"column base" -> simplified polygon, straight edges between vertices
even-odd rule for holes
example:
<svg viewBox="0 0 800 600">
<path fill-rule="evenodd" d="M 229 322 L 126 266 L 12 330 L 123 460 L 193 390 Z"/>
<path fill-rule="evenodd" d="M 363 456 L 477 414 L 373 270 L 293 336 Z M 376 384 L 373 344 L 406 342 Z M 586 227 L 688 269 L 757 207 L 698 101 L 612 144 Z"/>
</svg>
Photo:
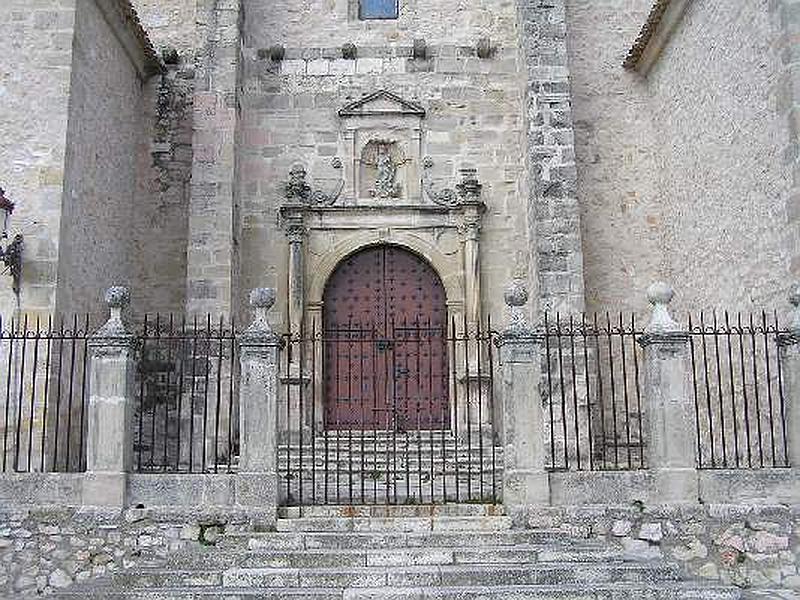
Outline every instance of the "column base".
<svg viewBox="0 0 800 600">
<path fill-rule="evenodd" d="M 239 473 L 235 475 L 235 492 L 236 504 L 240 506 L 258 509 L 263 514 L 261 518 L 264 526 L 274 529 L 277 518 L 278 492 L 278 476 L 274 473 Z"/>
<path fill-rule="evenodd" d="M 85 472 L 82 489 L 82 506 L 124 508 L 127 500 L 127 473 L 94 472 Z"/>
<path fill-rule="evenodd" d="M 527 514 L 535 507 L 550 506 L 550 485 L 548 473 L 540 471 L 506 470 L 504 474 L 503 489 L 503 502 L 507 515 L 511 517 L 515 526 L 523 526 Z"/>
<path fill-rule="evenodd" d="M 699 483 L 697 470 L 693 468 L 686 468 L 684 469 L 657 469 L 653 471 L 654 482 L 659 502 L 666 503 L 699 503 Z"/>
</svg>

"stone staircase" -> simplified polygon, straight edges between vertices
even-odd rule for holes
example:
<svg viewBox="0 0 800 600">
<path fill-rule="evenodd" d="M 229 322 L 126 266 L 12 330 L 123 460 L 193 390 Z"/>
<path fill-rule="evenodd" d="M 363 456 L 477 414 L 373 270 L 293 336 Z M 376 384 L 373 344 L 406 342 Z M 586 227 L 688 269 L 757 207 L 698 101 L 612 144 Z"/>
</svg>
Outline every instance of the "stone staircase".
<svg viewBox="0 0 800 600">
<path fill-rule="evenodd" d="M 299 435 L 295 434 L 290 443 L 280 444 L 277 455 L 280 480 L 281 501 L 286 504 L 419 504 L 453 502 L 501 502 L 503 448 L 493 443 L 488 433 L 482 436 L 477 430 L 471 437 L 461 436 L 457 438 L 451 431 L 427 431 L 396 433 L 385 431 L 356 432 L 350 431 L 303 437 L 301 445 Z"/>
<path fill-rule="evenodd" d="M 440 507 L 310 507 L 302 509 L 283 509 L 276 533 L 225 533 L 215 546 L 200 547 L 178 553 L 161 567 L 136 568 L 62 591 L 57 598 L 105 599 L 130 598 L 158 600 L 192 598 L 354 600 L 369 599 L 402 600 L 531 600 L 535 599 L 614 600 L 735 600 L 741 597 L 736 589 L 688 581 L 677 566 L 663 561 L 644 561 L 625 555 L 621 550 L 600 541 L 576 538 L 552 530 L 512 530 L 510 520 L 496 506 L 472 505 L 447 505 Z"/>
</svg>

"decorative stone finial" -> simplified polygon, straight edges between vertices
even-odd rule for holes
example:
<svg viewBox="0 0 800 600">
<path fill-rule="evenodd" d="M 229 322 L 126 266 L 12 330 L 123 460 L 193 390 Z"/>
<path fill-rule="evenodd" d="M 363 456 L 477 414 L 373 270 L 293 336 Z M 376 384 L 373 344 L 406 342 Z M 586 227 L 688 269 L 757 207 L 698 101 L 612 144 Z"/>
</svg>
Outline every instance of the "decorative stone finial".
<svg viewBox="0 0 800 600">
<path fill-rule="evenodd" d="M 108 288 L 105 294 L 105 301 L 106 303 L 112 311 L 117 310 L 121 310 L 130 304 L 130 293 L 127 287 L 121 286 L 113 286 Z"/>
<path fill-rule="evenodd" d="M 529 299 L 529 294 L 523 279 L 514 279 L 506 288 L 504 292 L 504 299 L 506 304 L 509 308 L 509 324 L 505 330 L 504 335 L 511 337 L 523 337 L 532 335 L 532 328 L 527 322 L 523 306 L 524 307 Z"/>
<path fill-rule="evenodd" d="M 102 339 L 105 338 L 116 338 L 127 337 L 128 335 L 122 319 L 122 312 L 130 303 L 130 293 L 127 287 L 121 286 L 111 286 L 105 293 L 105 301 L 110 311 L 110 315 L 107 321 L 97 332 L 94 337 Z"/>
<path fill-rule="evenodd" d="M 413 58 L 417 60 L 425 60 L 427 57 L 427 44 L 425 38 L 415 38 L 413 41 L 412 54 Z"/>
<path fill-rule="evenodd" d="M 358 55 L 358 51 L 356 45 L 352 43 L 347 43 L 342 46 L 341 50 L 342 54 L 342 58 L 348 60 L 356 60 Z"/>
<path fill-rule="evenodd" d="M 309 200 L 311 193 L 311 188 L 306 182 L 306 170 L 301 164 L 295 164 L 291 169 L 289 175 L 289 180 L 286 184 L 285 189 L 285 195 L 288 200 L 303 203 Z"/>
<path fill-rule="evenodd" d="M 250 293 L 249 298 L 249 302 L 254 311 L 253 320 L 245 334 L 254 335 L 274 334 L 268 322 L 267 315 L 268 311 L 274 306 L 276 298 L 276 290 L 273 288 L 255 288 Z"/>
<path fill-rule="evenodd" d="M 486 37 L 481 37 L 478 41 L 476 45 L 476 52 L 478 57 L 482 59 L 489 59 L 494 55 L 495 49 L 490 38 Z"/>
<path fill-rule="evenodd" d="M 291 169 L 289 173 L 289 180 L 285 185 L 285 196 L 291 205 L 309 205 L 313 204 L 327 206 L 333 205 L 339 198 L 343 190 L 345 183 L 343 175 L 340 175 L 338 185 L 333 191 L 329 193 L 318 190 L 314 190 L 306 181 L 307 172 L 301 164 L 295 164 Z M 341 171 L 343 166 L 341 161 L 338 157 L 334 157 L 331 162 L 331 167 L 337 171 Z"/>
<path fill-rule="evenodd" d="M 465 201 L 470 202 L 474 202 L 480 199 L 482 188 L 477 176 L 477 170 L 474 168 L 462 168 L 459 171 L 462 178 L 456 187 L 461 198 Z"/>
<path fill-rule="evenodd" d="M 507 286 L 504 292 L 504 299 L 506 304 L 513 309 L 521 307 L 528 303 L 529 295 L 526 287 L 521 279 L 515 279 Z"/>
<path fill-rule="evenodd" d="M 795 283 L 791 285 L 789 292 L 789 301 L 793 308 L 790 314 L 790 322 L 789 326 L 792 332 L 800 332 L 800 283 Z"/>
<path fill-rule="evenodd" d="M 656 282 L 649 287 L 647 293 L 648 300 L 653 307 L 650 322 L 646 328 L 646 332 L 651 333 L 666 333 L 679 331 L 681 329 L 679 324 L 672 318 L 667 307 L 674 297 L 674 289 L 668 284 L 664 282 Z"/>
<path fill-rule="evenodd" d="M 249 301 L 251 306 L 255 309 L 263 309 L 267 311 L 273 307 L 276 299 L 276 290 L 273 288 L 255 288 L 250 292 Z"/>
</svg>

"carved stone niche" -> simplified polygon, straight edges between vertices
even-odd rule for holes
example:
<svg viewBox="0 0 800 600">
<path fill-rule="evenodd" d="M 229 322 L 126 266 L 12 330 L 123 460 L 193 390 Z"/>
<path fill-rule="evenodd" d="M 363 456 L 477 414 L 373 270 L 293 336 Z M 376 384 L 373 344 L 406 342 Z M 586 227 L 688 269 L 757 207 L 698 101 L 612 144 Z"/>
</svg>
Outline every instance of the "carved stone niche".
<svg viewBox="0 0 800 600">
<path fill-rule="evenodd" d="M 345 178 L 347 182 L 344 203 L 358 205 L 373 204 L 421 204 L 421 176 L 422 120 L 426 113 L 422 107 L 385 90 L 380 90 L 347 105 L 339 111 L 342 122 L 344 141 L 347 154 L 345 158 Z"/>
</svg>

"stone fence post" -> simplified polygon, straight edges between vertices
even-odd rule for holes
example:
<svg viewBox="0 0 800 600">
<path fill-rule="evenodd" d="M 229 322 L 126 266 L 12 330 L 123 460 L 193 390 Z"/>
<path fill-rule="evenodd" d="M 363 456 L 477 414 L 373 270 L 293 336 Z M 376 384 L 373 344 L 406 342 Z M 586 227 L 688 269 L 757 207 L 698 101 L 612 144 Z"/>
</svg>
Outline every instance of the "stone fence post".
<svg viewBox="0 0 800 600">
<path fill-rule="evenodd" d="M 274 525 L 277 516 L 278 490 L 277 457 L 277 405 L 280 337 L 271 328 L 267 320 L 267 313 L 274 304 L 276 295 L 275 289 L 257 288 L 250 293 L 250 304 L 254 310 L 254 319 L 250 326 L 238 338 L 241 371 L 239 392 L 240 404 L 240 460 L 236 491 L 237 504 L 261 510 L 268 526 Z"/>
<path fill-rule="evenodd" d="M 123 287 L 112 287 L 106 293 L 105 300 L 110 309 L 110 319 L 89 339 L 90 361 L 89 398 L 87 411 L 86 456 L 87 471 L 85 475 L 83 489 L 83 504 L 87 506 L 125 507 L 126 498 L 127 474 L 130 470 L 132 462 L 132 442 L 134 355 L 134 337 L 128 333 L 122 320 L 122 311 L 129 303 L 130 298 L 129 291 Z"/>
<path fill-rule="evenodd" d="M 784 412 L 786 420 L 786 440 L 788 449 L 787 458 L 789 465 L 794 469 L 800 468 L 800 284 L 794 284 L 790 290 L 789 300 L 793 307 L 788 330 L 779 335 L 778 339 L 784 390 Z"/>
<path fill-rule="evenodd" d="M 644 349 L 644 397 L 648 403 L 646 408 L 648 415 L 647 466 L 653 475 L 659 501 L 667 503 L 678 502 L 698 502 L 698 485 L 696 446 L 694 422 L 696 418 L 691 387 L 689 364 L 689 333 L 681 328 L 670 316 L 668 306 L 674 295 L 673 289 L 665 283 L 655 283 L 648 290 L 648 298 L 653 307 L 651 319 L 639 341 Z"/>
<path fill-rule="evenodd" d="M 528 302 L 528 292 L 520 282 L 515 282 L 505 291 L 505 300 L 511 311 L 511 323 L 502 333 L 498 341 L 502 366 L 504 447 L 503 501 L 506 511 L 519 526 L 530 508 L 550 504 L 549 476 L 545 469 L 544 420 L 540 390 L 542 335 L 536 333 L 525 319 L 522 307 Z"/>
</svg>

